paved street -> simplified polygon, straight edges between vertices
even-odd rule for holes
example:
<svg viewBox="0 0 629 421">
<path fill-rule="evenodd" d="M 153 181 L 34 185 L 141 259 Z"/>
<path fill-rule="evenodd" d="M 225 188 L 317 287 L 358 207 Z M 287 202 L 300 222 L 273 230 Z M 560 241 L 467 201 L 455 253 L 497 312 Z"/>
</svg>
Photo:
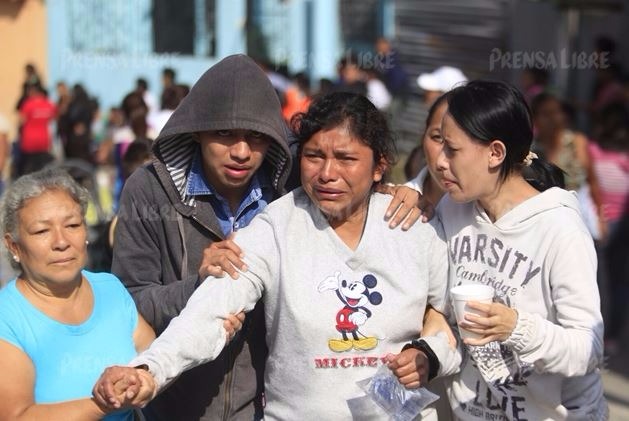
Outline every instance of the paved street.
<svg viewBox="0 0 629 421">
<path fill-rule="evenodd" d="M 608 359 L 607 367 L 604 373 L 604 378 L 605 392 L 610 408 L 610 419 L 614 421 L 629 421 L 629 329 L 625 329 L 625 334 L 618 353 Z"/>
</svg>

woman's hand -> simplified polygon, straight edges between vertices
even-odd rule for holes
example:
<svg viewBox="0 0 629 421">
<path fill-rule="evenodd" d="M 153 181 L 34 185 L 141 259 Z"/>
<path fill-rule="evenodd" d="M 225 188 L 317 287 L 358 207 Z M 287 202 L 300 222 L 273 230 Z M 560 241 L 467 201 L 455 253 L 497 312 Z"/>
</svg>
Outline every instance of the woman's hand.
<svg viewBox="0 0 629 421">
<path fill-rule="evenodd" d="M 434 214 L 434 207 L 417 191 L 409 187 L 400 185 L 377 185 L 376 190 L 381 193 L 388 194 L 393 196 L 385 215 L 385 220 L 389 220 L 389 227 L 394 228 L 402 223 L 402 230 L 408 230 L 412 226 L 421 218 L 422 222 L 426 222 L 431 219 Z"/>
<path fill-rule="evenodd" d="M 396 355 L 389 353 L 386 357 L 388 366 L 396 376 L 402 385 L 409 389 L 413 389 L 418 388 L 428 382 L 429 366 L 429 362 L 427 356 L 420 350 L 413 348 L 409 348 Z"/>
<path fill-rule="evenodd" d="M 229 238 L 220 242 L 215 242 L 204 249 L 201 263 L 198 272 L 201 279 L 205 279 L 208 276 L 213 276 L 218 278 L 223 277 L 226 272 L 233 279 L 237 279 L 239 275 L 237 270 L 246 271 L 247 267 L 242 259 L 243 255 L 241 250 L 232 239 L 233 235 Z"/>
<path fill-rule="evenodd" d="M 515 328 L 517 323 L 518 315 L 517 311 L 500 303 L 482 303 L 474 301 L 469 301 L 466 305 L 470 308 L 484 313 L 484 316 L 475 315 L 470 313 L 465 314 L 465 321 L 459 323 L 459 327 L 482 336 L 480 339 L 467 338 L 463 340 L 465 344 L 476 346 L 484 345 L 493 341 L 503 341 L 507 340 Z"/>
<path fill-rule="evenodd" d="M 143 408 L 154 397 L 157 391 L 157 386 L 152 375 L 146 370 L 132 367 L 114 366 L 106 369 L 96 383 L 92 391 L 95 401 L 105 412 L 109 412 L 123 408 Z"/>
<path fill-rule="evenodd" d="M 227 340 L 228 342 L 233 339 L 237 332 L 241 330 L 245 319 L 245 312 L 241 312 L 235 315 L 231 314 L 224 318 L 223 326 L 227 333 Z"/>
</svg>

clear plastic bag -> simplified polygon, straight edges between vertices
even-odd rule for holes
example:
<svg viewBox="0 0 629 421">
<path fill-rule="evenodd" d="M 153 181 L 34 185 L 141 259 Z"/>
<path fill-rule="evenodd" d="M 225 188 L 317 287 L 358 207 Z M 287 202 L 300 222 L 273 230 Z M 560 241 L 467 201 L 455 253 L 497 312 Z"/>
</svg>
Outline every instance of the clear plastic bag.
<svg viewBox="0 0 629 421">
<path fill-rule="evenodd" d="M 425 407 L 439 399 L 439 396 L 422 387 L 417 389 L 406 389 L 399 381 L 395 375 L 388 367 L 383 365 L 377 371 L 373 377 L 363 380 L 357 383 L 362 390 L 376 403 L 390 415 L 390 420 L 395 421 L 411 421 L 415 419 Z"/>
</svg>

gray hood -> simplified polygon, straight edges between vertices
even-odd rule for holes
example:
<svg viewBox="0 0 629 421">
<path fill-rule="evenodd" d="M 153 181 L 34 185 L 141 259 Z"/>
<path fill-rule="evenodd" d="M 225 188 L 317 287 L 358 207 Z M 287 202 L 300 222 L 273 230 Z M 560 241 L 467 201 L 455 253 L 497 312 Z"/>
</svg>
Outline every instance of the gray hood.
<svg viewBox="0 0 629 421">
<path fill-rule="evenodd" d="M 161 181 L 170 184 L 176 192 L 170 191 L 169 196 L 172 201 L 179 201 L 191 206 L 195 199 L 186 197 L 185 193 L 187 176 L 194 157 L 198 150 L 198 145 L 191 134 L 201 131 L 239 129 L 254 130 L 265 134 L 272 138 L 273 142 L 267 153 L 261 170 L 266 171 L 277 196 L 285 192 L 284 187 L 292 162 L 287 142 L 288 130 L 281 113 L 281 107 L 278 97 L 267 76 L 252 59 L 244 55 L 233 55 L 227 57 L 206 71 L 196 83 L 174 112 L 157 138 L 153 147 L 155 158 L 154 163 Z"/>
</svg>

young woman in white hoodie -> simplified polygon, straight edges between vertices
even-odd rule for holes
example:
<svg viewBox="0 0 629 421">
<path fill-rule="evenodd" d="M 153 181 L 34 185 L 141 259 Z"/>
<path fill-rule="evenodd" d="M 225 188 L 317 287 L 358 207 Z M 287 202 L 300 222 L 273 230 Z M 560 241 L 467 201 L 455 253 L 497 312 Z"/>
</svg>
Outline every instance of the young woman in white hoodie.
<svg viewBox="0 0 629 421">
<path fill-rule="evenodd" d="M 488 304 L 469 302 L 468 306 L 482 312 L 481 316 L 467 315 L 459 326 L 480 335 L 481 339 L 463 339 L 464 357 L 460 373 L 455 376 L 447 393 L 456 418 L 467 420 L 557 420 L 561 419 L 600 420 L 608 418 L 599 368 L 603 358 L 603 325 L 596 279 L 596 257 L 591 238 L 580 217 L 577 200 L 573 193 L 551 186 L 560 184 L 561 175 L 557 168 L 538 159 L 529 150 L 532 138 L 531 117 L 523 96 L 514 88 L 502 82 L 474 81 L 450 91 L 447 98 L 448 108 L 442 122 L 443 149 L 438 158 L 436 168 L 447 194 L 440 202 L 439 211 L 446 233 L 449 251 L 449 285 L 472 284 L 490 285 L 495 291 L 494 303 Z"/>
</svg>

